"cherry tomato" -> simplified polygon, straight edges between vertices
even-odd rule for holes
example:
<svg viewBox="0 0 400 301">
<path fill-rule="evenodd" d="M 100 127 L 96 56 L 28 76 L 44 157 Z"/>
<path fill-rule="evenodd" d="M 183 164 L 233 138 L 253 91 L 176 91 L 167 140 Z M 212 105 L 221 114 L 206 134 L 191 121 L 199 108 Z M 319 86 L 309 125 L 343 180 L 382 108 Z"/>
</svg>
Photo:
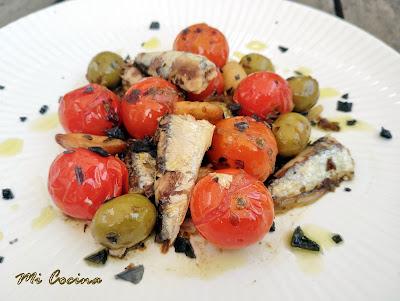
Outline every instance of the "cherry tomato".
<svg viewBox="0 0 400 301">
<path fill-rule="evenodd" d="M 157 77 L 148 77 L 131 86 L 123 98 L 121 109 L 123 123 L 131 136 L 138 139 L 142 139 L 147 136 L 153 136 L 158 126 L 158 118 L 172 112 L 174 103 L 183 100 L 180 96 L 175 86 L 167 81 Z"/>
<path fill-rule="evenodd" d="M 106 130 L 116 126 L 119 124 L 119 110 L 120 100 L 113 92 L 102 86 L 95 84 L 90 84 L 70 92 L 63 96 L 59 108 L 59 115 L 60 121 L 65 131 L 70 132 L 84 133 L 96 135 L 104 135 Z"/>
<path fill-rule="evenodd" d="M 204 23 L 192 25 L 181 31 L 175 39 L 173 47 L 174 50 L 189 52 L 205 56 L 210 60 L 215 63 L 217 67 L 222 68 L 227 62 L 229 51 L 228 43 L 225 37 L 219 30 Z"/>
<path fill-rule="evenodd" d="M 190 210 L 194 225 L 201 235 L 210 242 L 222 248 L 233 249 L 245 247 L 254 243 L 262 239 L 264 235 L 268 232 L 273 222 L 274 214 L 274 206 L 270 193 L 263 184 L 242 170 L 232 169 L 223 169 L 210 174 L 200 180 L 195 186 L 191 195 Z"/>
<path fill-rule="evenodd" d="M 221 72 L 217 69 L 217 76 L 212 80 L 211 81 L 208 86 L 204 91 L 199 94 L 190 93 L 190 91 L 187 95 L 187 99 L 190 101 L 202 101 L 206 99 L 211 96 L 220 95 L 223 93 L 224 89 L 224 82 L 223 77 Z"/>
<path fill-rule="evenodd" d="M 243 169 L 251 175 L 264 182 L 274 169 L 276 157 L 278 152 L 276 140 L 271 130 L 262 122 L 258 122 L 249 117 L 238 116 L 233 118 L 223 119 L 217 123 L 214 133 L 211 147 L 207 154 L 209 159 L 215 168 L 234 168 Z"/>
<path fill-rule="evenodd" d="M 101 204 L 108 200 L 121 195 L 127 191 L 128 187 L 128 173 L 125 164 L 120 160 L 112 156 L 104 157 L 85 149 L 77 149 L 73 151 L 67 151 L 57 156 L 50 167 L 48 181 L 48 190 L 55 204 L 61 209 L 63 213 L 72 217 L 82 219 L 91 219 Z"/>
<path fill-rule="evenodd" d="M 255 115 L 265 120 L 277 117 L 277 115 L 292 111 L 293 108 L 292 93 L 286 80 L 274 73 L 264 71 L 251 74 L 241 81 L 234 94 L 233 100 L 241 105 L 240 114 L 250 116 Z"/>
</svg>

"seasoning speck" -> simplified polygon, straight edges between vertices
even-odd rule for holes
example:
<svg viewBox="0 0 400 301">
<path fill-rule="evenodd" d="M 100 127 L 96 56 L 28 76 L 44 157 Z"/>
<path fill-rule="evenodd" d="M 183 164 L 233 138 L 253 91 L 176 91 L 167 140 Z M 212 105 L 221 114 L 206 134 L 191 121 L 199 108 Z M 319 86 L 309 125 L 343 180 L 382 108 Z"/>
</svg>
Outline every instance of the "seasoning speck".
<svg viewBox="0 0 400 301">
<path fill-rule="evenodd" d="M 269 232 L 275 232 L 276 228 L 275 227 L 275 223 L 274 220 L 269 230 Z"/>
<path fill-rule="evenodd" d="M 43 115 L 48 111 L 49 107 L 46 105 L 44 105 L 40 108 L 39 113 Z"/>
<path fill-rule="evenodd" d="M 304 74 L 299 71 L 295 70 L 294 73 L 299 76 L 303 76 Z"/>
<path fill-rule="evenodd" d="M 357 120 L 353 119 L 351 120 L 347 120 L 346 123 L 348 126 L 354 126 L 357 122 Z"/>
<path fill-rule="evenodd" d="M 66 150 L 62 153 L 67 154 L 71 154 L 75 152 L 74 150 Z"/>
<path fill-rule="evenodd" d="M 380 136 L 386 139 L 391 139 L 392 137 L 392 136 L 391 132 L 383 127 L 382 127 L 380 132 Z"/>
<path fill-rule="evenodd" d="M 238 74 L 237 73 L 234 77 L 235 80 L 239 80 L 240 79 L 240 75 Z"/>
<path fill-rule="evenodd" d="M 12 191 L 10 190 L 12 189 L 6 188 L 4 189 L 2 189 L 2 198 L 5 200 L 10 200 L 14 198 L 14 195 Z"/>
<path fill-rule="evenodd" d="M 341 101 L 339 100 L 337 103 L 337 109 L 338 111 L 347 112 L 351 112 L 352 110 L 352 104 L 351 102 Z"/>
<path fill-rule="evenodd" d="M 247 122 L 243 121 L 239 122 L 238 122 L 234 124 L 234 127 L 241 132 L 243 132 L 247 129 L 249 128 L 249 124 Z"/>
<path fill-rule="evenodd" d="M 89 150 L 97 154 L 98 154 L 103 157 L 107 157 L 111 155 L 107 152 L 107 151 L 100 147 L 89 147 L 88 150 Z"/>
<path fill-rule="evenodd" d="M 351 188 L 347 187 L 346 188 L 345 186 L 344 191 L 349 192 L 351 192 Z"/>
<path fill-rule="evenodd" d="M 0 90 L 4 90 L 5 88 L 5 86 L 1 85 L 0 86 Z"/>
<path fill-rule="evenodd" d="M 287 52 L 289 48 L 282 46 L 278 46 L 278 49 L 283 53 Z"/>
<path fill-rule="evenodd" d="M 9 242 L 10 245 L 15 244 L 17 241 L 18 243 L 18 238 L 16 238 L 10 241 Z"/>
<path fill-rule="evenodd" d="M 149 27 L 150 30 L 156 30 L 160 29 L 160 23 L 157 21 L 152 21 Z"/>
<path fill-rule="evenodd" d="M 312 251 L 320 251 L 320 246 L 314 241 L 305 236 L 304 232 L 303 231 L 300 226 L 297 226 L 295 230 L 294 231 L 291 241 L 291 246 L 294 247 Z"/>
<path fill-rule="evenodd" d="M 108 256 L 109 253 L 107 249 L 103 249 L 86 257 L 84 259 L 86 262 L 99 265 L 103 265 L 107 262 Z"/>
<path fill-rule="evenodd" d="M 0 256 L 0 264 L 4 261 L 4 257 L 2 256 Z"/>
<path fill-rule="evenodd" d="M 144 266 L 142 265 L 137 265 L 139 266 L 130 267 L 125 270 L 122 272 L 116 275 L 115 276 L 116 279 L 121 279 L 130 282 L 134 284 L 137 284 L 142 280 L 144 272 Z"/>
<path fill-rule="evenodd" d="M 179 236 L 178 236 L 175 241 L 174 244 L 175 252 L 178 253 L 184 253 L 187 257 L 192 258 L 196 258 L 194 251 L 189 239 L 185 237 Z"/>
<path fill-rule="evenodd" d="M 28 118 L 24 116 L 20 116 L 19 118 L 21 122 L 25 122 L 27 119 Z"/>
<path fill-rule="evenodd" d="M 349 97 L 349 93 L 345 93 L 347 94 L 343 94 L 341 97 L 342 99 L 346 99 L 346 101 Z"/>
<path fill-rule="evenodd" d="M 341 235 L 337 234 L 335 234 L 331 237 L 333 241 L 337 244 L 341 243 L 342 241 L 343 243 L 343 237 L 342 239 Z"/>
</svg>

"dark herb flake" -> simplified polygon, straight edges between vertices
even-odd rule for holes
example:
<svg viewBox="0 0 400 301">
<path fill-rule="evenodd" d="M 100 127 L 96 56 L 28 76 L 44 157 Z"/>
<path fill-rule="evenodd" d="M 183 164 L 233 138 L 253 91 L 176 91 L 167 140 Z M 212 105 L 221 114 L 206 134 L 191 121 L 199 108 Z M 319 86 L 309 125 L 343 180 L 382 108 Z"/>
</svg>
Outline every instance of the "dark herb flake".
<svg viewBox="0 0 400 301">
<path fill-rule="evenodd" d="M 351 120 L 347 120 L 346 123 L 348 126 L 354 126 L 357 122 L 357 120 L 353 119 Z"/>
<path fill-rule="evenodd" d="M 342 99 L 346 99 L 346 101 L 349 97 L 349 93 L 345 93 L 347 94 L 343 94 L 341 97 Z"/>
<path fill-rule="evenodd" d="M 9 242 L 10 245 L 14 244 L 18 242 L 18 238 L 16 238 L 10 241 Z"/>
<path fill-rule="evenodd" d="M 14 195 L 11 189 L 7 188 L 3 189 L 2 190 L 2 198 L 5 200 L 10 200 L 14 198 Z"/>
<path fill-rule="evenodd" d="M 48 111 L 49 107 L 46 105 L 44 105 L 40 108 L 39 113 L 43 115 Z"/>
<path fill-rule="evenodd" d="M 350 102 L 342 101 L 339 100 L 337 103 L 337 109 L 338 111 L 347 112 L 351 112 L 352 110 L 352 105 L 354 105 Z"/>
<path fill-rule="evenodd" d="M 339 243 L 343 242 L 343 237 L 342 239 L 341 235 L 337 234 L 334 234 L 331 238 L 336 244 L 340 244 Z"/>
<path fill-rule="evenodd" d="M 66 150 L 62 153 L 67 154 L 71 154 L 75 152 L 74 150 Z"/>
<path fill-rule="evenodd" d="M 289 48 L 282 46 L 278 46 L 278 49 L 283 53 L 287 52 L 289 49 Z"/>
<path fill-rule="evenodd" d="M 98 154 L 103 157 L 107 157 L 111 155 L 107 152 L 107 151 L 100 147 L 89 147 L 88 150 L 89 150 L 97 154 Z"/>
<path fill-rule="evenodd" d="M 392 137 L 392 136 L 391 132 L 383 127 L 382 127 L 380 132 L 380 136 L 387 139 L 391 139 Z"/>
<path fill-rule="evenodd" d="M 273 222 L 269 230 L 269 232 L 275 232 L 276 228 L 275 227 L 275 222 Z"/>
<path fill-rule="evenodd" d="M 351 188 L 347 187 L 346 188 L 345 186 L 344 191 L 349 192 L 351 192 Z"/>
<path fill-rule="evenodd" d="M 5 86 L 1 85 L 0 86 L 0 90 L 4 90 L 5 88 Z"/>
<path fill-rule="evenodd" d="M 160 29 L 160 23 L 157 21 L 152 21 L 149 27 L 150 30 L 156 30 Z"/>
<path fill-rule="evenodd" d="M 305 236 L 305 235 L 300 226 L 299 227 L 298 225 L 294 231 L 291 241 L 291 246 L 294 247 L 312 251 L 320 251 L 320 246 L 314 241 Z"/>
<path fill-rule="evenodd" d="M 20 116 L 19 118 L 21 122 L 25 122 L 27 119 L 27 117 L 25 116 Z"/>
<path fill-rule="evenodd" d="M 0 256 L 0 264 L 4 261 L 4 257 L 2 256 Z"/>
<path fill-rule="evenodd" d="M 139 265 L 137 266 L 131 267 L 116 275 L 115 276 L 116 279 L 121 279 L 130 282 L 134 284 L 137 284 L 142 280 L 144 272 L 144 267 L 143 265 Z"/>
<path fill-rule="evenodd" d="M 108 256 L 109 253 L 107 249 L 103 249 L 99 251 L 88 256 L 84 258 L 85 261 L 89 263 L 99 265 L 103 265 L 107 262 Z"/>
<path fill-rule="evenodd" d="M 178 253 L 184 253 L 187 257 L 192 258 L 196 258 L 194 251 L 189 239 L 184 237 L 178 236 L 175 241 L 174 244 L 175 252 Z"/>
</svg>

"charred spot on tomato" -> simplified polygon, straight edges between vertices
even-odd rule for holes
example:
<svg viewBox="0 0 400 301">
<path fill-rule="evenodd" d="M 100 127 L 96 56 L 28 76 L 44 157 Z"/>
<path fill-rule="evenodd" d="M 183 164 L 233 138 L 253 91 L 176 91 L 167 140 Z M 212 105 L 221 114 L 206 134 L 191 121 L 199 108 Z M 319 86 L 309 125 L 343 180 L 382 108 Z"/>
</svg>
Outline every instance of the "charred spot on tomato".
<svg viewBox="0 0 400 301">
<path fill-rule="evenodd" d="M 235 167 L 239 169 L 244 169 L 245 163 L 244 165 L 244 161 L 240 160 L 235 160 Z"/>
<path fill-rule="evenodd" d="M 107 262 L 108 256 L 109 254 L 108 249 L 103 249 L 99 251 L 89 255 L 83 259 L 89 263 L 99 265 L 103 265 Z"/>
<path fill-rule="evenodd" d="M 348 99 L 349 97 L 349 93 L 346 93 L 342 95 L 341 98 L 344 99 Z"/>
<path fill-rule="evenodd" d="M 234 127 L 241 132 L 245 132 L 244 131 L 249 128 L 249 124 L 245 121 L 239 121 L 241 122 L 234 123 Z"/>
<path fill-rule="evenodd" d="M 107 151 L 100 147 L 90 147 L 87 149 L 103 157 L 107 157 L 111 155 L 107 152 Z"/>
<path fill-rule="evenodd" d="M 201 33 L 202 31 L 202 29 L 200 28 L 196 28 L 195 31 L 197 33 Z"/>
<path fill-rule="evenodd" d="M 183 35 L 187 35 L 190 31 L 190 29 L 188 28 L 186 28 L 182 30 L 181 33 Z"/>
<path fill-rule="evenodd" d="M 266 144 L 264 139 L 259 137 L 258 136 L 255 140 L 256 144 L 259 149 L 264 149 L 264 148 Z M 272 150 L 270 148 L 268 151 L 269 156 L 273 155 L 272 154 Z"/>
<path fill-rule="evenodd" d="M 326 171 L 335 170 L 336 170 L 336 166 L 332 159 L 333 158 L 328 158 L 328 159 L 326 163 Z"/>
<path fill-rule="evenodd" d="M 212 179 L 215 183 L 219 183 L 219 178 L 217 177 L 212 177 Z"/>
<path fill-rule="evenodd" d="M 109 102 L 111 100 L 106 101 L 103 101 L 103 105 L 105 110 L 107 114 L 106 119 L 111 122 L 115 125 L 117 125 L 119 122 L 119 117 L 117 113 L 112 109 L 112 106 L 110 102 Z"/>
<path fill-rule="evenodd" d="M 140 90 L 139 89 L 135 89 L 131 91 L 130 92 L 129 94 L 125 96 L 125 100 L 129 103 L 131 104 L 135 104 L 139 99 L 140 94 Z"/>
<path fill-rule="evenodd" d="M 85 94 L 89 94 L 93 92 L 94 90 L 94 89 L 91 85 L 87 85 L 84 90 L 83 93 Z"/>
<path fill-rule="evenodd" d="M 241 210 L 246 208 L 247 207 L 247 203 L 246 199 L 242 197 L 238 197 L 236 200 L 236 209 L 237 209 Z"/>
<path fill-rule="evenodd" d="M 79 185 L 83 185 L 82 184 L 84 181 L 84 175 L 81 167 L 80 166 L 76 166 L 74 170 L 75 172 L 75 176 Z"/>
<path fill-rule="evenodd" d="M 119 236 L 118 234 L 114 232 L 111 232 L 106 234 L 106 239 L 112 244 L 116 244 L 118 241 Z"/>
<path fill-rule="evenodd" d="M 231 213 L 229 217 L 229 221 L 233 226 L 237 226 L 238 225 L 240 221 L 238 216 L 234 214 Z"/>
<path fill-rule="evenodd" d="M 294 231 L 292 237 L 291 241 L 291 245 L 292 247 L 299 248 L 312 251 L 320 251 L 320 247 L 319 244 L 307 237 L 304 233 L 300 226 L 297 226 Z"/>
</svg>

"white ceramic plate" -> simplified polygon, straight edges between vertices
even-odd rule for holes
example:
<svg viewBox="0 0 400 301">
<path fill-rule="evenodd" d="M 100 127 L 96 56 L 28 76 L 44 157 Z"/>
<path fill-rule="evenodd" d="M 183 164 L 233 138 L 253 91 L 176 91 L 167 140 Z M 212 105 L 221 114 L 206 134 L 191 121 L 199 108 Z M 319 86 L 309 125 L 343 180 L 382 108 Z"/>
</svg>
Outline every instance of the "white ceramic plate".
<svg viewBox="0 0 400 301">
<path fill-rule="evenodd" d="M 68 1 L 26 17 L 0 30 L 0 84 L 6 87 L 0 91 L 0 143 L 9 138 L 19 138 L 24 142 L 21 152 L 17 156 L 0 157 L 0 186 L 12 188 L 16 199 L 8 201 L 0 200 L 0 255 L 5 258 L 0 267 L 0 300 L 95 300 L 151 300 L 237 300 L 395 300 L 400 298 L 400 199 L 399 194 L 400 136 L 400 56 L 386 45 L 357 28 L 323 13 L 290 2 L 257 0 L 247 1 L 182 0 L 110 1 Z M 47 209 L 48 223 L 38 217 L 51 202 L 46 189 L 46 180 L 49 164 L 61 149 L 54 143 L 53 134 L 62 131 L 54 118 L 59 96 L 85 83 L 85 71 L 90 58 L 99 51 L 110 50 L 133 55 L 141 50 L 141 43 L 153 37 L 161 41 L 160 49 L 169 49 L 175 36 L 182 28 L 197 22 L 206 22 L 218 28 L 227 36 L 232 51 L 251 52 L 245 47 L 249 41 L 258 40 L 267 44 L 267 49 L 260 51 L 273 59 L 279 73 L 286 77 L 300 67 L 307 67 L 319 81 L 322 88 L 331 87 L 342 93 L 349 93 L 353 108 L 351 116 L 368 124 L 363 130 L 349 130 L 333 135 L 350 148 L 356 162 L 356 178 L 305 209 L 297 210 L 276 219 L 277 231 L 269 235 L 262 243 L 238 252 L 207 253 L 195 262 L 172 250 L 166 255 L 161 255 L 158 246 L 150 243 L 145 252 L 132 252 L 125 260 L 110 260 L 103 269 L 86 266 L 82 258 L 98 248 L 89 233 L 83 233 L 83 223 L 68 221 L 58 212 Z M 286 246 L 286 237 L 295 225 L 314 224 L 342 234 L 345 244 L 326 251 L 318 260 L 298 259 Z M 59 268 L 63 276 L 102 277 L 100 285 L 48 285 L 49 275 Z M 129 263 L 144 264 L 145 272 L 142 282 L 137 285 L 113 279 Z M 15 275 L 25 272 L 41 272 L 42 284 L 17 283 Z M 337 116 L 336 97 L 320 99 L 327 116 Z M 381 125 L 393 131 L 394 139 L 386 140 L 378 136 Z M 153 19 L 161 23 L 160 31 L 149 31 L 148 26 Z M 44 103 L 50 107 L 49 112 L 43 117 L 37 112 Z M 281 54 L 277 45 L 289 46 L 289 51 Z M 21 123 L 18 116 L 28 116 L 28 121 Z M 342 191 L 345 186 L 353 188 L 350 193 Z M 16 237 L 18 242 L 9 244 Z"/>
</svg>

